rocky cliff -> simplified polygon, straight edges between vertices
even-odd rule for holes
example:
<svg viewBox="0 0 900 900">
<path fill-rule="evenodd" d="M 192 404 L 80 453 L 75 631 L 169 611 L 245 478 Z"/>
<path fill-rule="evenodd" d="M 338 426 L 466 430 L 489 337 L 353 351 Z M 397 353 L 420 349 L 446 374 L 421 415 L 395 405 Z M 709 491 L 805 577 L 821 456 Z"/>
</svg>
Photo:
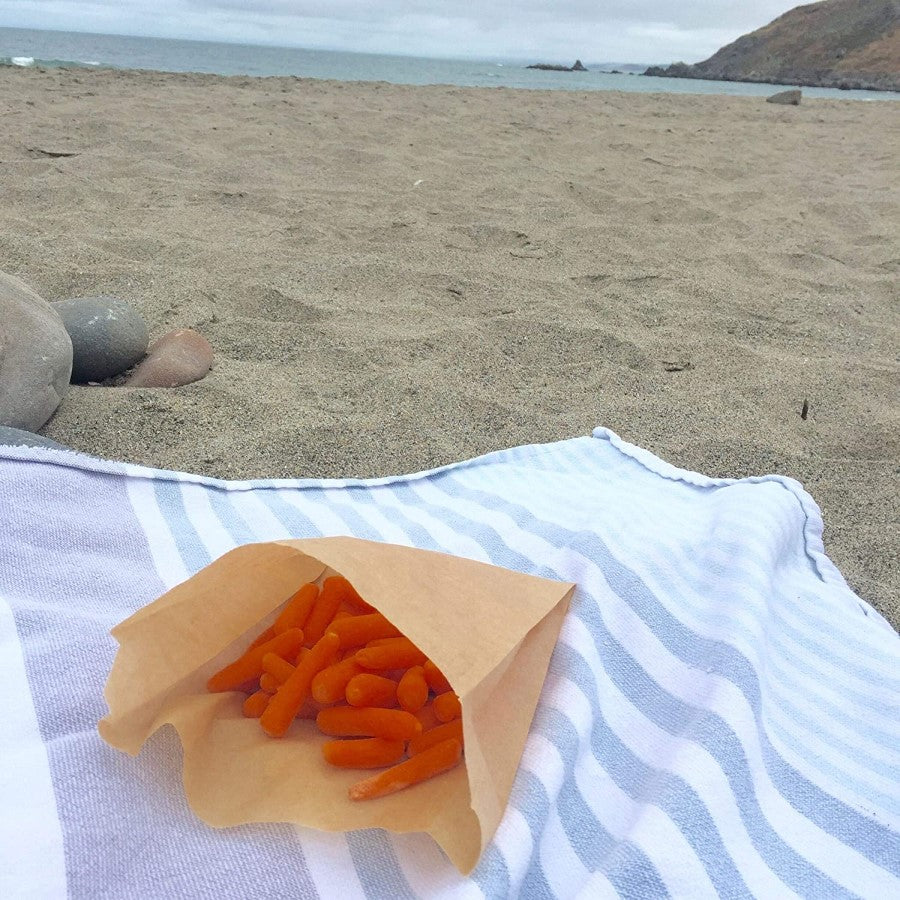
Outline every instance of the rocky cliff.
<svg viewBox="0 0 900 900">
<path fill-rule="evenodd" d="M 826 0 L 795 8 L 765 26 L 734 41 L 703 62 L 695 64 L 676 63 L 667 67 L 654 66 L 645 71 L 645 75 L 878 90 L 900 90 L 900 0 Z"/>
</svg>

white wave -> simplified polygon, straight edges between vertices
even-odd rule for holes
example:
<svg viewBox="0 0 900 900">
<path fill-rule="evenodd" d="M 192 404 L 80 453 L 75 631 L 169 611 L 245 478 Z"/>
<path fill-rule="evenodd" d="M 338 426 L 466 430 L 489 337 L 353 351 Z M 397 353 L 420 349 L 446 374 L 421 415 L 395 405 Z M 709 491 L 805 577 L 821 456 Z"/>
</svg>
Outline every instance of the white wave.
<svg viewBox="0 0 900 900">
<path fill-rule="evenodd" d="M 12 57 L 10 61 L 13 65 L 18 66 L 26 67 L 34 65 L 35 61 L 33 57 Z"/>
</svg>

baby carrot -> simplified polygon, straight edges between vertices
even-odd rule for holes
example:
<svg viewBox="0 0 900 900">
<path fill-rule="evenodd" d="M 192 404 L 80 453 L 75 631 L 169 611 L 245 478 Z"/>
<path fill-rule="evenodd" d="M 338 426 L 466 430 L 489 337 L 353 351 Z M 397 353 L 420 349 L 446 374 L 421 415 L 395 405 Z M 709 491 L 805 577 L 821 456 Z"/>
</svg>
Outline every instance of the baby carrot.
<svg viewBox="0 0 900 900">
<path fill-rule="evenodd" d="M 414 713 L 423 707 L 428 700 L 429 689 L 424 677 L 422 666 L 413 666 L 406 671 L 401 678 L 396 690 L 397 699 L 401 708 Z"/>
<path fill-rule="evenodd" d="M 345 695 L 347 702 L 353 707 L 395 707 L 397 698 L 397 683 L 390 679 L 369 673 L 354 675 L 346 685 Z"/>
<path fill-rule="evenodd" d="M 461 705 L 458 697 L 452 690 L 439 695 L 434 699 L 433 704 L 434 711 L 436 716 L 440 721 L 445 723 L 461 717 Z"/>
<path fill-rule="evenodd" d="M 355 658 L 363 668 L 377 670 L 401 668 L 422 664 L 427 657 L 408 638 L 400 637 L 391 639 L 375 647 L 367 647 L 358 651 Z"/>
<path fill-rule="evenodd" d="M 296 666 L 294 671 L 273 697 L 260 719 L 264 731 L 275 738 L 283 736 L 309 696 L 311 682 L 316 673 L 331 663 L 337 653 L 339 640 L 336 635 L 327 632 L 311 649 Z"/>
<path fill-rule="evenodd" d="M 374 613 L 366 615 L 353 616 L 332 622 L 328 629 L 338 634 L 341 640 L 341 648 L 360 647 L 372 640 L 384 638 L 391 638 L 400 636 L 400 631 L 379 613 Z"/>
<path fill-rule="evenodd" d="M 260 633 L 254 641 L 246 649 L 251 650 L 269 641 L 276 633 L 274 626 L 270 626 Z"/>
<path fill-rule="evenodd" d="M 423 667 L 424 671 L 424 676 L 430 688 L 437 694 L 444 693 L 451 690 L 449 682 L 438 667 L 430 660 L 426 660 Z"/>
<path fill-rule="evenodd" d="M 311 645 L 317 642 L 323 635 L 338 611 L 347 594 L 347 590 L 353 590 L 345 578 L 339 576 L 334 576 L 324 580 L 321 591 L 310 614 L 305 626 L 306 642 Z"/>
<path fill-rule="evenodd" d="M 294 672 L 294 666 L 279 656 L 272 654 L 267 654 L 263 657 L 262 664 L 263 672 L 271 675 L 277 680 L 279 684 L 283 683 Z"/>
<path fill-rule="evenodd" d="M 443 741 L 411 758 L 351 786 L 348 793 L 351 800 L 364 800 L 382 797 L 427 780 L 449 770 L 458 764 L 461 754 L 461 744 L 456 740 L 451 739 Z"/>
<path fill-rule="evenodd" d="M 421 723 L 411 714 L 401 710 L 377 708 L 361 708 L 334 706 L 322 710 L 317 717 L 317 726 L 326 734 L 338 737 L 362 736 L 383 738 L 389 740 L 409 740 L 421 733 Z"/>
<path fill-rule="evenodd" d="M 462 719 L 455 719 L 426 731 L 409 742 L 408 751 L 410 756 L 416 755 L 445 740 L 454 739 L 463 744 Z"/>
<path fill-rule="evenodd" d="M 430 730 L 441 724 L 434 712 L 432 703 L 428 703 L 419 710 L 413 713 L 421 723 L 424 731 Z"/>
<path fill-rule="evenodd" d="M 242 709 L 244 716 L 250 718 L 259 718 L 266 708 L 272 696 L 264 691 L 260 690 L 247 697 L 244 701 Z"/>
<path fill-rule="evenodd" d="M 208 691 L 215 692 L 234 690 L 249 680 L 258 678 L 262 672 L 262 658 L 270 652 L 280 656 L 292 654 L 302 645 L 304 636 L 303 631 L 299 629 L 290 629 L 247 652 L 237 660 L 213 675 L 207 682 Z"/>
<path fill-rule="evenodd" d="M 260 690 L 262 690 L 269 694 L 273 694 L 277 691 L 281 684 L 281 682 L 274 676 L 266 672 L 263 672 L 259 680 L 259 684 Z"/>
<path fill-rule="evenodd" d="M 317 673 L 312 682 L 311 688 L 312 698 L 321 703 L 334 703 L 344 698 L 347 685 L 352 678 L 364 671 L 352 657 L 329 666 Z"/>
<path fill-rule="evenodd" d="M 275 621 L 273 628 L 277 634 L 290 628 L 304 628 L 304 627 L 319 594 L 319 588 L 314 582 L 302 586 L 288 601 L 285 607 Z"/>
<path fill-rule="evenodd" d="M 374 738 L 365 738 L 352 740 L 337 740 L 326 742 L 322 747 L 323 756 L 328 763 L 335 766 L 347 768 L 379 768 L 392 765 L 400 760 L 404 754 L 404 742 Z"/>
</svg>

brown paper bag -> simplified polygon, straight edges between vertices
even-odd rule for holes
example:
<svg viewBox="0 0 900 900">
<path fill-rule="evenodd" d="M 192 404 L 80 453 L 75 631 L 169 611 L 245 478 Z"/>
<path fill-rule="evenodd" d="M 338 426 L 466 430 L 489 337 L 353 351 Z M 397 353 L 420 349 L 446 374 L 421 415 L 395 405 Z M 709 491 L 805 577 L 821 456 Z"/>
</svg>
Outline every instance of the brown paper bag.
<svg viewBox="0 0 900 900">
<path fill-rule="evenodd" d="M 114 628 L 112 634 L 121 644 L 104 692 L 110 712 L 99 724 L 100 735 L 112 746 L 135 756 L 151 734 L 166 723 L 175 726 L 183 745 L 183 780 L 188 801 L 197 815 L 211 826 L 224 827 L 253 822 L 290 822 L 329 831 L 382 827 L 396 832 L 425 831 L 433 836 L 462 873 L 471 872 L 502 817 L 559 630 L 575 586 L 439 553 L 345 537 L 255 543 L 232 550 Z M 243 693 L 208 693 L 205 684 L 210 675 L 239 656 L 263 628 L 271 624 L 292 593 L 302 584 L 336 572 L 347 578 L 364 598 L 425 652 L 443 671 L 461 700 L 465 743 L 464 764 L 432 780 L 375 801 L 350 802 L 347 787 L 371 773 L 333 768 L 323 761 L 320 746 L 326 739 L 311 721 L 297 720 L 282 740 L 265 736 L 257 721 L 242 716 Z"/>
</svg>

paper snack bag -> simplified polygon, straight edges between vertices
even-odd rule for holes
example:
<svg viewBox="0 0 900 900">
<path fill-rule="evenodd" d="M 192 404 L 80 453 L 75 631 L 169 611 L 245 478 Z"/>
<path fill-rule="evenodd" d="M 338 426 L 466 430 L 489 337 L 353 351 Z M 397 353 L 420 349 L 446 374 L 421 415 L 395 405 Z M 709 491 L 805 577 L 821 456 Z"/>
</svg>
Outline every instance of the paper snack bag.
<svg viewBox="0 0 900 900">
<path fill-rule="evenodd" d="M 424 831 L 432 835 L 463 874 L 472 870 L 502 818 L 552 652 L 575 586 L 435 552 L 343 536 L 249 544 L 231 551 L 113 628 L 120 646 L 104 692 L 110 712 L 99 724 L 100 735 L 112 746 L 135 756 L 153 731 L 168 723 L 175 727 L 183 745 L 183 778 L 187 798 L 195 814 L 217 828 L 253 822 L 288 822 L 330 831 L 380 827 L 397 832 Z M 312 720 L 296 720 L 284 738 L 273 739 L 242 713 L 243 693 L 208 693 L 205 684 L 210 675 L 240 656 L 302 584 L 333 573 L 345 576 L 364 599 L 408 637 L 443 671 L 461 701 L 465 746 L 463 764 L 439 777 L 381 799 L 354 803 L 348 797 L 348 787 L 372 772 L 334 768 L 324 761 L 320 748 L 325 739 Z"/>
</svg>

